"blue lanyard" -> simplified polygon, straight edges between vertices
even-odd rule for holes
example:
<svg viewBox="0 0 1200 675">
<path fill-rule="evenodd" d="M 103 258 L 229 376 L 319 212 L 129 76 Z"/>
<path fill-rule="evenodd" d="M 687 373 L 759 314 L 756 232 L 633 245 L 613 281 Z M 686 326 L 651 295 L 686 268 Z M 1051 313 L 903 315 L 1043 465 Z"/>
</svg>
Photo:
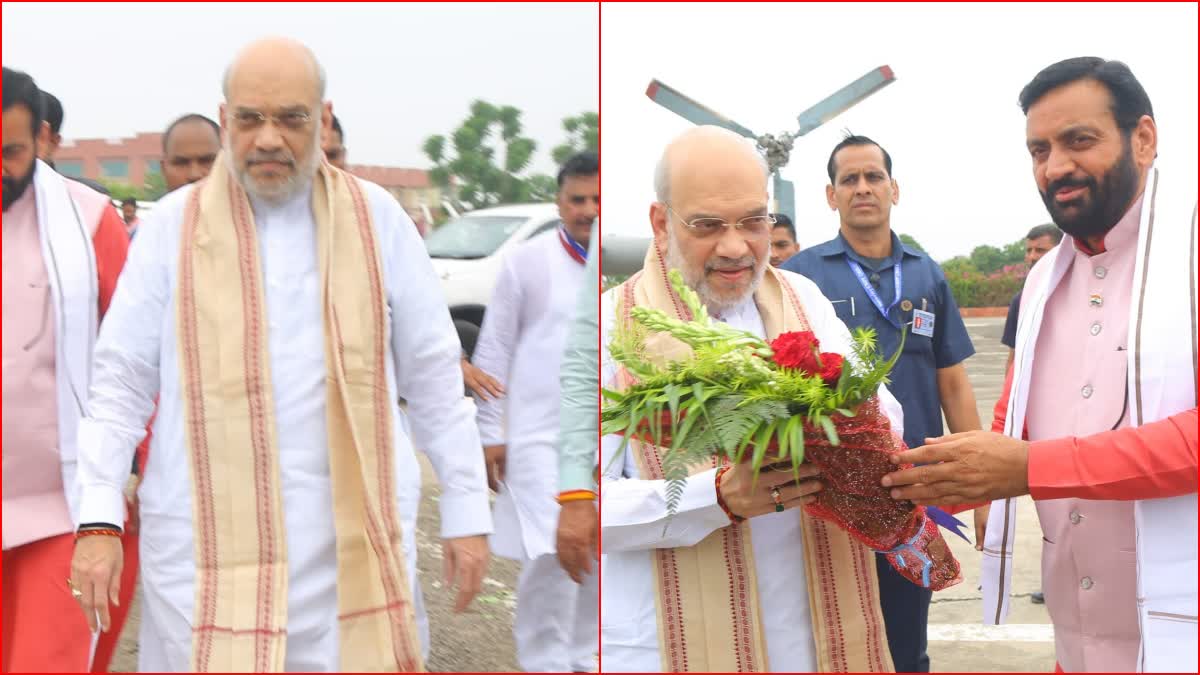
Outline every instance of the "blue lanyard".
<svg viewBox="0 0 1200 675">
<path fill-rule="evenodd" d="M 890 316 L 890 312 L 901 299 L 902 291 L 902 280 L 901 265 L 898 260 L 893 266 L 894 274 L 895 297 L 890 306 L 884 307 L 882 299 L 869 281 L 861 265 L 847 256 L 846 261 L 854 273 L 863 289 L 885 319 L 890 323 L 899 327 L 899 322 L 894 320 Z"/>
</svg>

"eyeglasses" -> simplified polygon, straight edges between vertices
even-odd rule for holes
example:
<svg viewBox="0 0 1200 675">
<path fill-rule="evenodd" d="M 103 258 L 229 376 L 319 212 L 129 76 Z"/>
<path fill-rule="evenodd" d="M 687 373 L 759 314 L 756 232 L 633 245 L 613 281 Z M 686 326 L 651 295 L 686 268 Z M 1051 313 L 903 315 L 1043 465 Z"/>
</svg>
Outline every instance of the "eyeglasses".
<svg viewBox="0 0 1200 675">
<path fill-rule="evenodd" d="M 769 236 L 772 226 L 776 223 L 776 219 L 769 215 L 758 215 L 745 217 L 734 223 L 727 222 L 722 219 L 713 217 L 700 217 L 686 222 L 670 205 L 666 205 L 669 212 L 681 221 L 693 235 L 699 238 L 705 238 L 719 234 L 724 234 L 728 227 L 733 226 L 746 237 L 755 239 Z"/>
<path fill-rule="evenodd" d="M 311 119 L 311 113 L 301 110 L 296 110 L 268 115 L 260 111 L 244 109 L 234 113 L 233 118 L 234 123 L 241 131 L 254 131 L 270 120 L 282 129 L 293 131 L 298 131 L 303 129 Z"/>
</svg>

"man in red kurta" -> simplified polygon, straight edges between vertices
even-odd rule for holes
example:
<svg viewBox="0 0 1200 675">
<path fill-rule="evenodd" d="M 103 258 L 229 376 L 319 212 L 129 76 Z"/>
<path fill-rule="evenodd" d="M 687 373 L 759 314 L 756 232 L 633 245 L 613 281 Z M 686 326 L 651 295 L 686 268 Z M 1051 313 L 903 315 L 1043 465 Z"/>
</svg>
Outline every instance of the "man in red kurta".
<svg viewBox="0 0 1200 675">
<path fill-rule="evenodd" d="M 29 75 L 3 68 L 3 446 L 3 571 L 2 664 L 4 672 L 87 672 L 91 660 L 95 671 L 106 671 L 132 596 L 137 566 L 137 537 L 127 535 L 124 542 L 130 562 L 124 573 L 120 611 L 108 632 L 101 635 L 92 660 L 92 637 L 67 584 L 74 541 L 75 426 L 86 398 L 91 345 L 125 259 L 128 242 L 123 222 L 106 197 L 77 182 L 67 180 L 36 159 L 38 147 L 50 130 L 40 117 L 40 93 Z"/>
</svg>

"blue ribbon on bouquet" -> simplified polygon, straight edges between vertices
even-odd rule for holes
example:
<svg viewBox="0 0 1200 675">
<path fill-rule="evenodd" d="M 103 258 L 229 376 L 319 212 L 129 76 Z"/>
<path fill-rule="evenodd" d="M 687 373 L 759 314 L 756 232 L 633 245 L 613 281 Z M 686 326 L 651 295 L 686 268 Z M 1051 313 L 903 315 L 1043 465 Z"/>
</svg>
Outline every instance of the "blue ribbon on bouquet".
<svg viewBox="0 0 1200 675">
<path fill-rule="evenodd" d="M 901 568 L 907 568 L 907 563 L 904 554 L 906 551 L 922 562 L 922 585 L 925 589 L 930 587 L 930 573 L 932 565 L 932 560 L 914 547 L 916 543 L 923 531 L 925 519 L 923 516 L 921 524 L 917 531 L 910 540 L 884 553 L 889 554 L 897 554 L 898 563 Z M 943 512 L 941 513 L 949 518 L 954 518 Z"/>
<path fill-rule="evenodd" d="M 934 521 L 938 525 L 954 533 L 969 543 L 973 542 L 959 529 L 966 527 L 965 523 L 943 510 L 935 506 L 926 506 L 926 514 L 929 519 Z"/>
</svg>

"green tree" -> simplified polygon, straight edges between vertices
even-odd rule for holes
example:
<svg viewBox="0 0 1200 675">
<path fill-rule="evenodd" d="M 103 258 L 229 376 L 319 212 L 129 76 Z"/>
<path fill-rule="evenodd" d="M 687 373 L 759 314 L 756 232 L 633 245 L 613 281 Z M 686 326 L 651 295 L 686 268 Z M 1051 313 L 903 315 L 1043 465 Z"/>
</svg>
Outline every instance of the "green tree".
<svg viewBox="0 0 1200 675">
<path fill-rule="evenodd" d="M 567 138 L 565 142 L 555 147 L 552 151 L 552 157 L 557 165 L 561 166 L 573 155 L 586 150 L 599 151 L 599 117 L 597 113 L 591 112 L 584 112 L 577 116 L 565 118 L 562 124 L 564 129 L 567 133 Z"/>
<path fill-rule="evenodd" d="M 141 199 L 142 190 L 130 184 L 123 181 L 101 179 L 99 182 L 108 190 L 111 199 L 119 202 L 129 198 L 137 199 Z"/>
<path fill-rule="evenodd" d="M 1000 270 L 1007 264 L 1005 252 L 994 246 L 985 244 L 978 246 L 972 250 L 969 258 L 976 269 L 983 274 L 987 275 Z"/>
<path fill-rule="evenodd" d="M 899 234 L 898 237 L 901 243 L 921 253 L 927 253 L 925 249 L 911 236 L 906 234 Z"/>
<path fill-rule="evenodd" d="M 477 208 L 507 203 L 530 201 L 530 186 L 527 178 L 520 175 L 528 166 L 537 147 L 533 140 L 522 135 L 521 111 L 511 106 L 497 106 L 482 100 L 476 100 L 471 104 L 468 116 L 450 136 L 448 148 L 446 136 L 434 135 L 426 139 L 422 149 L 435 166 L 430 172 L 431 181 L 461 201 Z"/>
<path fill-rule="evenodd" d="M 166 194 L 167 188 L 164 177 L 160 171 L 154 171 L 147 174 L 144 183 L 140 199 L 148 201 L 156 201 Z"/>
<path fill-rule="evenodd" d="M 1022 238 L 1006 246 L 1003 250 L 1006 265 L 1016 264 L 1024 262 L 1025 248 L 1025 239 Z"/>
<path fill-rule="evenodd" d="M 527 182 L 529 189 L 529 200 L 536 202 L 552 202 L 556 200 L 558 188 L 556 178 L 545 174 L 537 174 L 530 177 Z"/>
</svg>

